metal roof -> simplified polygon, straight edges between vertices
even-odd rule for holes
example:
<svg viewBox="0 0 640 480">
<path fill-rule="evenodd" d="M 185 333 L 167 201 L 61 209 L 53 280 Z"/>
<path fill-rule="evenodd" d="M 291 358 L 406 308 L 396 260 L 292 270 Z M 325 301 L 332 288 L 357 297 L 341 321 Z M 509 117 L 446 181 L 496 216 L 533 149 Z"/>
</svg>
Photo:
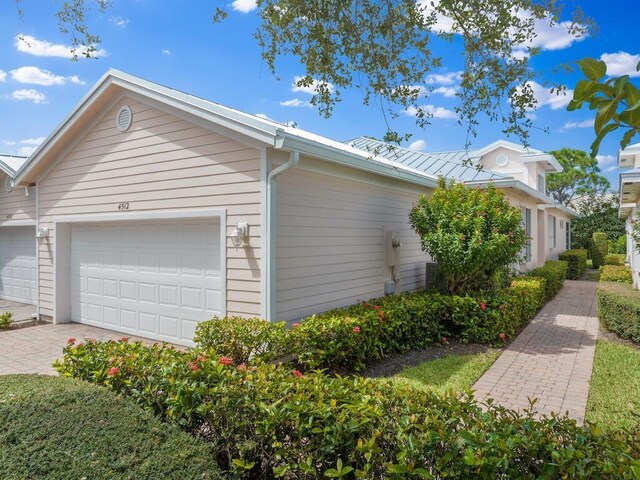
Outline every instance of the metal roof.
<svg viewBox="0 0 640 480">
<path fill-rule="evenodd" d="M 4 171 L 8 175 L 13 178 L 18 170 L 25 164 L 29 157 L 23 156 L 12 155 L 6 154 L 0 154 L 0 170 Z"/>
<path fill-rule="evenodd" d="M 388 159 L 401 164 L 418 170 L 434 177 L 442 176 L 446 178 L 464 182 L 475 181 L 491 181 L 510 178 L 511 177 L 484 170 L 480 170 L 471 165 L 463 164 L 462 154 L 467 155 L 471 152 L 464 151 L 452 152 L 442 152 L 434 154 L 417 151 L 393 145 L 365 137 L 361 137 L 345 143 L 351 146 Z"/>
</svg>

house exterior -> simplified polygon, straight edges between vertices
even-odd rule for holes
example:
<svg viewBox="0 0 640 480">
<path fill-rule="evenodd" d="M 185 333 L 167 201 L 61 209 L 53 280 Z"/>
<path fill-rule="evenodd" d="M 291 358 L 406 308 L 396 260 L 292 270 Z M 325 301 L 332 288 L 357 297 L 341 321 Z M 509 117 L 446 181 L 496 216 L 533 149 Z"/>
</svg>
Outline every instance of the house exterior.
<svg viewBox="0 0 640 480">
<path fill-rule="evenodd" d="M 627 259 L 632 273 L 633 283 L 636 289 L 640 287 L 640 255 L 638 252 L 638 246 L 631 233 L 632 222 L 638 221 L 638 206 L 640 202 L 640 143 L 627 146 L 625 149 L 619 151 L 618 160 L 618 166 L 621 170 L 620 177 L 619 202 L 619 217 L 626 220 L 627 240 Z"/>
<path fill-rule="evenodd" d="M 409 161 L 410 151 L 402 160 L 352 142 L 342 143 L 219 105 L 115 70 L 109 70 L 30 158 L 6 174 L 14 180 L 16 192 L 29 192 L 27 199 L 6 200 L 11 215 L 23 215 L 37 235 L 35 301 L 39 315 L 58 323 L 74 321 L 159 340 L 190 345 L 197 323 L 214 315 L 258 316 L 271 320 L 290 320 L 387 293 L 423 289 L 427 258 L 407 220 L 414 201 L 434 188 L 440 174 L 479 186 L 495 181 L 521 209 L 533 238 L 525 268 L 537 266 L 566 248 L 562 235 L 572 214 L 555 206 L 530 178 L 556 167 L 553 157 L 505 143 L 485 149 L 473 158 L 488 167 L 484 170 L 433 154 L 433 160 L 448 168 L 435 171 Z M 509 153 L 509 169 L 520 168 L 523 174 L 488 168 L 502 149 Z"/>
</svg>

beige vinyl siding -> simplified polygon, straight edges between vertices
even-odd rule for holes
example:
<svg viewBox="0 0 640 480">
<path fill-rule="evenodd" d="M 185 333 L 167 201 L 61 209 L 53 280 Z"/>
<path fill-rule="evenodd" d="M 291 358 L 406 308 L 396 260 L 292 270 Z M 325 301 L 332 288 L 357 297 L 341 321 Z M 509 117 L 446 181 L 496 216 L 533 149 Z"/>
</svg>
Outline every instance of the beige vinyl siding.
<svg viewBox="0 0 640 480">
<path fill-rule="evenodd" d="M 418 237 L 412 230 L 408 221 L 408 215 L 412 205 L 426 189 L 420 189 L 410 184 L 326 164 L 322 167 L 311 159 L 302 159 L 300 167 L 286 172 L 278 179 L 277 189 L 276 268 L 276 315 L 278 320 L 292 320 L 384 294 L 384 280 L 392 278 L 385 261 L 383 226 L 400 233 L 401 239 L 398 292 L 424 288 L 425 263 L 429 258 L 421 251 Z M 319 173 L 319 168 L 330 169 L 332 174 Z"/>
<path fill-rule="evenodd" d="M 2 173 L 0 175 L 0 223 L 7 221 L 21 221 L 30 220 L 35 221 L 36 214 L 35 191 L 32 191 L 30 196 L 26 196 L 24 187 L 14 187 L 11 192 L 7 192 L 5 188 L 5 183 L 7 178 L 6 174 Z"/>
<path fill-rule="evenodd" d="M 40 287 L 41 314 L 53 315 L 53 251 L 54 247 L 53 218 L 68 215 L 117 214 L 119 202 L 129 202 L 130 212 L 221 208 L 227 208 L 227 236 L 231 234 L 237 221 L 248 222 L 250 226 L 249 246 L 236 249 L 227 238 L 227 314 L 260 315 L 260 238 L 262 230 L 260 212 L 260 151 L 137 101 L 124 98 L 102 118 L 39 182 L 40 225 L 51 229 L 49 243 L 39 245 Z M 121 132 L 115 127 L 115 117 L 119 107 L 126 104 L 133 111 L 133 121 L 129 131 Z"/>
</svg>

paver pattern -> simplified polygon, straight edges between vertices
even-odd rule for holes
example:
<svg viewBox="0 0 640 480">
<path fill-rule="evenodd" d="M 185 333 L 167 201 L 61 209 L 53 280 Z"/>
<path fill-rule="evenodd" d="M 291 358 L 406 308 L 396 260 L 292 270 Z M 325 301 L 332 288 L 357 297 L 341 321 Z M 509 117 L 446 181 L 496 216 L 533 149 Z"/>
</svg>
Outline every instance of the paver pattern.
<svg viewBox="0 0 640 480">
<path fill-rule="evenodd" d="M 598 330 L 595 301 L 596 282 L 568 280 L 557 296 L 547 304 L 473 387 L 476 398 L 483 401 L 490 397 L 497 403 L 509 408 L 520 410 L 529 407 L 529 399 L 538 398 L 535 408 L 537 414 L 566 413 L 580 424 L 584 422 Z"/>
<path fill-rule="evenodd" d="M 93 338 L 97 340 L 103 340 L 118 339 L 126 336 L 134 340 L 141 340 L 147 343 L 153 343 L 152 341 L 82 324 L 70 323 L 57 325 L 50 324 L 0 332 L 0 374 L 28 373 L 57 375 L 51 364 L 62 355 L 62 350 L 70 337 L 76 338 L 79 342 L 86 338 Z"/>
</svg>

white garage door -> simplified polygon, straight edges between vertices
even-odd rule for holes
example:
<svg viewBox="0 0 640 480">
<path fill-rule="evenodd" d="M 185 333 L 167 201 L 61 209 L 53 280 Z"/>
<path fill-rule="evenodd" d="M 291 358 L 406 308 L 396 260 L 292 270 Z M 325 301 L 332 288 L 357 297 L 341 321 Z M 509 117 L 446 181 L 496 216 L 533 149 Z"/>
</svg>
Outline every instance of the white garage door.
<svg viewBox="0 0 640 480">
<path fill-rule="evenodd" d="M 31 304 L 35 304 L 37 287 L 35 227 L 0 227 L 0 298 Z"/>
<path fill-rule="evenodd" d="M 223 291 L 220 236 L 220 222 L 192 220 L 188 221 L 88 224 L 71 226 L 71 320 L 139 336 L 182 344 L 189 344 L 193 337 L 196 324 L 222 312 Z"/>
</svg>

